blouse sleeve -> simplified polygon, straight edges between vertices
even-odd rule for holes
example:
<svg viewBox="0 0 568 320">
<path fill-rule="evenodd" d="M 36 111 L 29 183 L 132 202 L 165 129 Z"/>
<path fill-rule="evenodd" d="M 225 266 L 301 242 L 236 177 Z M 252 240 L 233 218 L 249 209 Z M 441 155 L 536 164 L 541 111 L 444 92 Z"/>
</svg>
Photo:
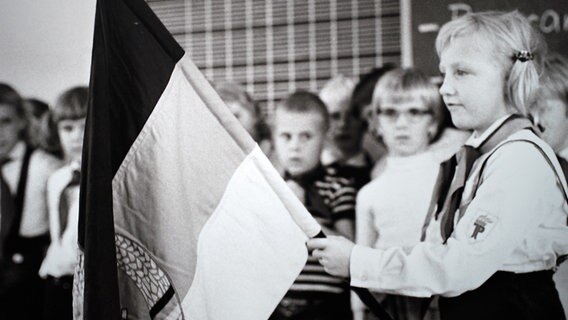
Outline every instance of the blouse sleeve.
<svg viewBox="0 0 568 320">
<path fill-rule="evenodd" d="M 498 149 L 487 161 L 475 198 L 473 198 L 446 245 L 422 242 L 410 250 L 395 247 L 382 250 L 356 245 L 352 251 L 350 264 L 351 284 L 360 287 L 365 287 L 389 293 L 424 297 L 436 294 L 454 296 L 478 287 L 503 266 L 512 253 L 539 225 L 546 217 L 563 205 L 564 201 L 560 190 L 557 186 L 555 174 L 537 149 L 525 143 L 512 143 Z"/>
</svg>

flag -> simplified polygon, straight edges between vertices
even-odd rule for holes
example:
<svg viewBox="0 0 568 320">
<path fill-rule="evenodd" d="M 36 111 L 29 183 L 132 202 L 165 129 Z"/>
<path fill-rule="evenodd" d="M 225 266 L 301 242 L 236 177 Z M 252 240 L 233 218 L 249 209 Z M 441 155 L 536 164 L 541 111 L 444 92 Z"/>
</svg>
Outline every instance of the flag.
<svg viewBox="0 0 568 320">
<path fill-rule="evenodd" d="M 84 298 L 75 302 L 85 319 L 266 319 L 294 281 L 307 260 L 306 239 L 319 233 L 320 227 L 288 188 L 256 144 L 229 111 L 204 77 L 143 0 L 98 0 L 96 9 L 89 105 L 84 143 L 80 204 L 79 243 L 82 254 L 76 278 L 76 287 Z"/>
</svg>

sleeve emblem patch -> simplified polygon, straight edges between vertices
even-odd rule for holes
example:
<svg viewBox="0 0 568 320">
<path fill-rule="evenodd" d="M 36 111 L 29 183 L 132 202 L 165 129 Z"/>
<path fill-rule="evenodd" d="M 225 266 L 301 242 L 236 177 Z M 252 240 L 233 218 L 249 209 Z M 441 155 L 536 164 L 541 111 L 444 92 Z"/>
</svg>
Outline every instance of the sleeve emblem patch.
<svg viewBox="0 0 568 320">
<path fill-rule="evenodd" d="M 485 239 L 495 224 L 497 219 L 489 215 L 484 214 L 477 217 L 470 228 L 470 235 L 471 241 L 479 241 Z"/>
</svg>

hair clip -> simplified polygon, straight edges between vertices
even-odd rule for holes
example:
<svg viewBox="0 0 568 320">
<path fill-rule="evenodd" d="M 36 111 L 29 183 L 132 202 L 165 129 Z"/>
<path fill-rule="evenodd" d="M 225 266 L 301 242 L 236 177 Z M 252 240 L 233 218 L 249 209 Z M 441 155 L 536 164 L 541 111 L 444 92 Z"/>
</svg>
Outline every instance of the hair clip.
<svg viewBox="0 0 568 320">
<path fill-rule="evenodd" d="M 531 60 L 535 59 L 534 58 L 533 54 L 530 52 L 525 50 L 521 50 L 514 54 L 513 58 L 515 59 L 513 60 L 517 60 L 521 62 L 525 62 Z"/>
</svg>

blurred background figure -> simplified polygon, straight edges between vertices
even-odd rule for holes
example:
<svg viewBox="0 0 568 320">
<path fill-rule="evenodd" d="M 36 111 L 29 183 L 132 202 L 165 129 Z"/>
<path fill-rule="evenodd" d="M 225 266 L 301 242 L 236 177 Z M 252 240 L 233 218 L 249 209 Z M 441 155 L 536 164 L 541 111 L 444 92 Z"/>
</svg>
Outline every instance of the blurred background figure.
<svg viewBox="0 0 568 320">
<path fill-rule="evenodd" d="M 41 122 L 43 117 L 49 112 L 49 108 L 48 104 L 38 99 L 32 98 L 28 98 L 23 100 L 23 105 L 27 115 L 28 119 L 28 127 L 29 143 L 34 146 L 40 146 L 41 134 Z"/>
<path fill-rule="evenodd" d="M 255 102 L 247 91 L 241 86 L 233 82 L 221 82 L 214 85 L 216 91 L 227 106 L 251 136 L 259 145 L 264 153 L 270 158 L 272 158 L 272 146 L 270 142 L 270 132 L 263 115 L 259 107 Z"/>
<path fill-rule="evenodd" d="M 553 149 L 557 155 L 565 176 L 568 176 L 568 58 L 557 53 L 551 53 L 545 61 L 544 68 L 544 75 L 538 99 L 533 112 L 537 124 L 542 132 L 542 137 Z M 568 264 L 565 262 L 560 264 L 554 276 L 554 280 L 567 318 L 568 318 Z"/>
<path fill-rule="evenodd" d="M 377 82 L 385 73 L 395 68 L 394 64 L 387 64 L 381 67 L 377 67 L 373 68 L 368 72 L 360 76 L 359 81 L 354 88 L 351 100 L 351 109 L 368 124 L 363 137 L 362 147 L 371 157 L 375 162 L 387 153 L 384 146 L 376 136 L 375 123 L 374 117 L 372 113 L 372 108 L 371 104 L 374 90 Z"/>
<path fill-rule="evenodd" d="M 373 162 L 369 154 L 362 149 L 362 144 L 363 136 L 367 128 L 367 124 L 359 112 L 351 107 L 351 99 L 355 85 L 353 80 L 342 75 L 337 75 L 328 81 L 324 86 L 319 93 L 319 97 L 325 104 L 328 110 L 330 121 L 330 127 L 327 136 L 327 142 L 321 157 L 323 165 L 328 166 L 337 170 L 337 175 L 343 177 L 354 180 L 357 190 L 370 180 L 370 172 Z"/>
<path fill-rule="evenodd" d="M 43 304 L 43 292 L 45 284 L 37 274 L 49 242 L 48 228 L 49 229 L 46 200 L 46 182 L 50 174 L 60 166 L 59 160 L 39 149 L 34 148 L 27 140 L 28 121 L 22 99 L 18 93 L 8 85 L 0 83 L 0 212 L 2 229 L 0 227 L 0 319 L 41 319 L 41 308 Z"/>
<path fill-rule="evenodd" d="M 326 167 L 322 166 L 320 159 L 329 126 L 329 117 L 325 104 L 313 93 L 299 90 L 291 94 L 284 101 L 277 105 L 272 123 L 274 144 L 284 172 L 284 179 L 306 208 L 320 224 L 327 235 L 342 235 L 352 240 L 354 232 L 355 196 L 356 192 L 351 180 L 335 176 Z M 351 319 L 350 295 L 348 285 L 341 279 L 329 276 L 314 257 L 310 255 L 306 265 L 270 318 L 272 320 L 294 319 L 299 320 L 318 320 Z"/>
<path fill-rule="evenodd" d="M 40 277 L 47 279 L 46 283 L 44 311 L 44 319 L 73 319 L 72 297 L 73 275 L 78 255 L 78 235 L 79 193 L 80 171 L 83 139 L 88 100 L 88 87 L 73 87 L 63 92 L 58 98 L 53 108 L 50 120 L 54 123 L 52 127 L 57 128 L 55 134 L 60 142 L 63 150 L 65 165 L 56 171 L 49 177 L 47 187 L 47 195 L 51 243 L 39 271 Z"/>
<path fill-rule="evenodd" d="M 420 242 L 422 229 L 429 207 L 440 164 L 429 149 L 430 143 L 437 133 L 441 125 L 442 115 L 441 97 L 437 89 L 421 71 L 414 69 L 394 69 L 384 74 L 378 82 L 373 97 L 373 116 L 376 123 L 374 127 L 389 152 L 384 159 L 382 169 L 373 180 L 362 188 L 357 197 L 356 218 L 356 243 L 362 245 L 375 248 L 386 248 L 395 246 L 412 247 Z M 430 299 L 392 295 L 376 294 L 394 319 L 423 319 L 428 309 Z M 355 319 L 366 319 L 363 306 L 357 298 L 353 298 L 352 303 Z"/>
</svg>

